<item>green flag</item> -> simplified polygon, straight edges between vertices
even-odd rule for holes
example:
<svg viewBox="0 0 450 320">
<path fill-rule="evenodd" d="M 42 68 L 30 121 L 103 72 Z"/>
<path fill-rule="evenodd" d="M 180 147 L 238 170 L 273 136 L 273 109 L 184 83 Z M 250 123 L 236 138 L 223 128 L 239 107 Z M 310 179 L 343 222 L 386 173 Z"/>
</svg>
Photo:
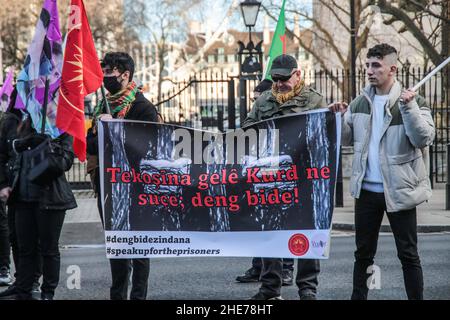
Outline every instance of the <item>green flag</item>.
<svg viewBox="0 0 450 320">
<path fill-rule="evenodd" d="M 273 59 L 282 54 L 286 54 L 286 41 L 285 14 L 285 0 L 283 0 L 282 6 L 280 12 L 270 48 L 269 53 L 268 59 L 265 65 L 266 65 L 265 75 L 264 78 L 272 80 L 269 72 L 271 68 Z"/>
</svg>

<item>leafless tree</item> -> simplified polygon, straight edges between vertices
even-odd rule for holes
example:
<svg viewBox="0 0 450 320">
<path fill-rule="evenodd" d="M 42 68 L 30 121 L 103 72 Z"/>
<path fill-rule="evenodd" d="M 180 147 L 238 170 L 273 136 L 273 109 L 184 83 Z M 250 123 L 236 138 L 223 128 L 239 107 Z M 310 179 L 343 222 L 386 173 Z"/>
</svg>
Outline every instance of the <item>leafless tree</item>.
<svg viewBox="0 0 450 320">
<path fill-rule="evenodd" d="M 327 74 L 331 75 L 333 68 L 349 69 L 351 65 L 351 58 L 350 41 L 342 42 L 343 34 L 336 34 L 336 29 L 330 29 L 329 24 L 320 17 L 315 16 L 313 8 L 303 5 L 304 2 L 292 1 L 288 0 L 285 7 L 287 27 L 286 31 L 289 37 L 297 39 L 300 45 L 307 52 L 312 55 L 317 64 Z M 333 19 L 340 30 L 350 39 L 350 12 L 349 7 L 342 4 L 342 1 L 332 0 L 315 0 L 313 5 L 325 10 L 330 14 L 329 19 Z M 366 47 L 370 32 L 370 23 L 366 20 L 372 17 L 367 9 L 367 3 L 362 0 L 355 0 L 355 23 L 357 35 L 356 42 L 356 52 L 359 53 L 362 48 Z M 313 41 L 306 43 L 302 37 L 295 34 L 288 26 L 293 20 L 296 15 L 311 26 L 307 29 L 313 34 Z M 271 0 L 269 4 L 263 7 L 265 11 L 273 20 L 277 20 L 280 8 L 278 2 Z M 347 96 L 350 91 L 350 82 L 334 76 L 330 78 L 340 87 L 343 95 Z"/>
<path fill-rule="evenodd" d="M 409 32 L 420 44 L 423 48 L 425 53 L 430 59 L 434 65 L 438 65 L 449 55 L 450 49 L 450 5 L 448 0 L 398 0 L 394 1 L 378 0 L 372 0 L 368 2 L 380 8 L 381 12 L 386 16 L 385 24 L 391 24 L 394 22 L 401 22 L 398 32 Z M 433 20 L 431 31 L 424 30 L 424 20 L 431 17 Z"/>
<path fill-rule="evenodd" d="M 5 66 L 14 66 L 16 70 L 22 67 L 26 54 L 28 43 L 31 38 L 33 29 L 39 15 L 39 13 L 36 9 L 40 1 L 19 2 L 4 0 L 0 0 L 0 6 L 3 10 L 0 10 L 0 31 L 2 40 L 4 44 L 3 53 L 3 62 Z"/>
<path fill-rule="evenodd" d="M 137 28 L 139 28 L 143 34 L 147 36 L 147 40 L 155 46 L 157 66 L 156 74 L 157 80 L 157 101 L 161 101 L 161 93 L 162 85 L 165 80 L 170 80 L 170 75 L 166 74 L 166 58 L 168 53 L 172 51 L 175 44 L 183 41 L 188 29 L 187 21 L 189 21 L 192 10 L 199 10 L 201 6 L 205 1 L 201 0 L 163 0 L 151 1 L 139 0 L 133 2 L 133 6 L 130 10 L 129 17 L 133 19 L 133 23 L 138 24 Z M 142 12 L 146 13 L 142 16 L 138 14 Z"/>
<path fill-rule="evenodd" d="M 35 28 L 42 6 L 43 0 L 14 1 L 8 0 L 0 0 L 0 27 L 1 37 L 4 44 L 3 54 L 4 58 L 4 65 L 13 65 L 18 72 L 22 68 L 27 51 L 28 46 L 33 36 Z M 124 11 L 124 0 L 91 0 L 84 2 L 93 37 L 98 51 L 100 55 L 107 51 L 126 51 L 132 44 L 137 45 L 139 44 L 137 24 L 127 27 L 125 22 Z M 71 0 L 59 0 L 58 4 L 61 32 L 65 37 L 69 4 Z"/>
<path fill-rule="evenodd" d="M 382 13 L 390 18 L 384 23 L 400 22 L 400 27 L 399 32 L 408 32 L 416 38 L 420 44 L 427 58 L 436 66 L 450 55 L 450 0 L 399 0 L 394 1 L 378 0 L 371 0 L 370 3 L 379 7 Z M 448 100 L 443 103 L 448 106 L 450 104 L 448 92 L 450 91 L 450 67 L 447 65 L 447 72 L 443 74 L 442 96 Z M 430 19 L 434 22 L 431 25 L 431 30 L 424 30 L 423 23 L 424 19 Z"/>
<path fill-rule="evenodd" d="M 379 37 L 373 32 L 373 25 L 376 14 L 381 15 L 383 26 L 391 33 L 400 34 L 406 39 L 417 38 L 417 43 L 409 43 L 425 54 L 425 67 L 430 60 L 435 66 L 448 56 L 450 36 L 448 28 L 449 24 L 449 0 L 395 0 L 391 1 L 381 0 L 355 0 L 355 9 L 356 53 L 358 57 L 371 41 L 375 40 Z M 348 1 L 328 0 L 314 0 L 314 5 L 321 10 L 326 11 L 327 15 L 315 16 L 311 7 L 305 6 L 300 1 L 288 0 L 286 4 L 286 21 L 292 21 L 293 15 L 298 15 L 311 25 L 309 29 L 314 35 L 314 41 L 310 43 L 305 43 L 302 38 L 297 36 L 287 27 L 287 33 L 292 37 L 296 37 L 303 48 L 312 55 L 319 66 L 326 72 L 335 67 L 349 69 L 351 64 L 350 35 L 350 13 Z M 280 8 L 280 2 L 272 0 L 263 8 L 273 20 L 277 19 Z M 339 83 L 344 92 L 350 88 L 345 88 L 345 83 Z M 331 20 L 336 28 L 330 28 L 329 24 Z"/>
</svg>

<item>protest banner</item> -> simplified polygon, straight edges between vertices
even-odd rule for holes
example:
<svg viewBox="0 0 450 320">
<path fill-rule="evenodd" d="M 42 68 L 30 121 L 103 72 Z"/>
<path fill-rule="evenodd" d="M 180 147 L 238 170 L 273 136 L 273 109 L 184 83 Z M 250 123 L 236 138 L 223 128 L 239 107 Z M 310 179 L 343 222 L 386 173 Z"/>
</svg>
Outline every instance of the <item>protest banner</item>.
<svg viewBox="0 0 450 320">
<path fill-rule="evenodd" d="M 249 256 L 321 259 L 328 258 L 338 155 L 340 143 L 340 115 L 321 109 L 262 121 L 242 129 L 222 133 L 218 133 L 165 124 L 123 120 L 100 121 L 99 131 L 101 194 L 105 225 L 105 238 L 108 258 L 168 257 L 183 256 Z"/>
</svg>

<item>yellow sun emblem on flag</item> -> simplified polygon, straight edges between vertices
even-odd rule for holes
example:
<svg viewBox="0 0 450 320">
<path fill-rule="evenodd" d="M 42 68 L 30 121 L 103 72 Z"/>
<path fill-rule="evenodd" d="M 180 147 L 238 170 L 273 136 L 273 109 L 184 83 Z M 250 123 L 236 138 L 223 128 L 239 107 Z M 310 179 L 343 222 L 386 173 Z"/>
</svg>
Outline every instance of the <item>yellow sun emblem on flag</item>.
<svg viewBox="0 0 450 320">
<path fill-rule="evenodd" d="M 74 44 L 75 48 L 77 49 L 78 53 L 75 53 L 74 56 L 75 61 L 67 61 L 67 63 L 69 63 L 79 68 L 73 71 L 77 74 L 77 75 L 67 82 L 71 82 L 80 81 L 79 88 L 80 86 L 80 94 L 83 94 L 83 72 L 82 59 L 83 55 L 82 50 L 81 48 Z"/>
</svg>

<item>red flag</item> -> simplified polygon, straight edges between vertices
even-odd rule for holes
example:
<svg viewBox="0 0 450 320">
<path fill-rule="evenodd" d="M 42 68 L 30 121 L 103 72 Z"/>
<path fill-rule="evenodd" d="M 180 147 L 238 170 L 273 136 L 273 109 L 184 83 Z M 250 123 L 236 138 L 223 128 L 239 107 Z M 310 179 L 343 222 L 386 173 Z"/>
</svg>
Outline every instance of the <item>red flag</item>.
<svg viewBox="0 0 450 320">
<path fill-rule="evenodd" d="M 84 98 L 86 95 L 95 91 L 101 86 L 103 79 L 103 73 L 96 52 L 90 28 L 82 0 L 71 0 L 70 11 L 68 22 L 68 30 L 64 58 L 59 99 L 57 111 L 56 124 L 58 128 L 66 132 L 74 137 L 74 141 L 73 145 L 76 156 L 82 161 L 86 160 L 86 136 L 85 131 Z"/>
</svg>

